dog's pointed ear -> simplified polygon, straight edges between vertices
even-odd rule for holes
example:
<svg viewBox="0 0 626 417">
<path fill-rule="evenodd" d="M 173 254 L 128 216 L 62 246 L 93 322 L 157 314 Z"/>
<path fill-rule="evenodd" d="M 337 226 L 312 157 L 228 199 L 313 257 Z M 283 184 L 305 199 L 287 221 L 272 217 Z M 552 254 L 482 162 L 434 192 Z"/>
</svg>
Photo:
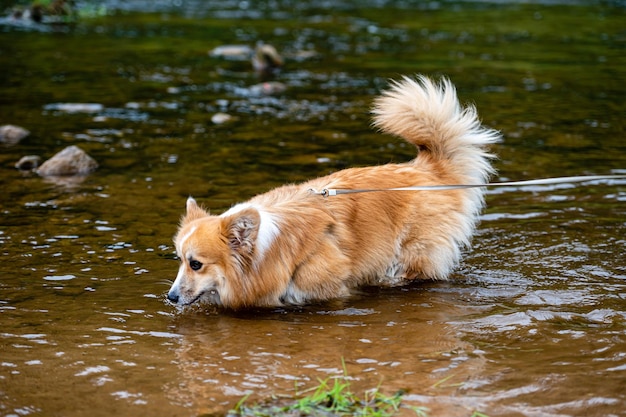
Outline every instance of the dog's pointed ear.
<svg viewBox="0 0 626 417">
<path fill-rule="evenodd" d="M 251 255 L 256 241 L 260 224 L 260 215 L 256 209 L 248 208 L 225 218 L 224 221 L 223 233 L 227 240 L 228 244 L 232 250 L 242 255 Z"/>
<path fill-rule="evenodd" d="M 192 197 L 188 197 L 186 204 L 186 213 L 183 218 L 183 223 L 191 221 L 200 218 L 205 217 L 209 215 L 209 213 L 198 205 L 196 201 Z"/>
</svg>

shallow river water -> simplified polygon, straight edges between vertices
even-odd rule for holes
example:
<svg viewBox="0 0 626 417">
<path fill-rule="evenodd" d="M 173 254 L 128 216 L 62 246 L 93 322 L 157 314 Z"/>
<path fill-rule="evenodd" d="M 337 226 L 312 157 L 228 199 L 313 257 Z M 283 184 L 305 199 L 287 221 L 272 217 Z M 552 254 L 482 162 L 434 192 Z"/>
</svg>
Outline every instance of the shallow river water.
<svg viewBox="0 0 626 417">
<path fill-rule="evenodd" d="M 501 131 L 506 139 L 492 149 L 498 156 L 496 181 L 587 174 L 626 174 L 626 6 L 622 1 L 577 2 L 368 1 L 173 2 L 109 1 L 100 9 L 85 6 L 76 22 L 62 25 L 34 24 L 6 17 L 0 20 L 0 124 L 20 124 L 32 133 L 19 143 L 0 147 L 0 416 L 193 416 L 225 413 L 248 393 L 251 400 L 293 394 L 318 384 L 318 380 L 344 375 L 343 362 L 356 392 L 379 387 L 385 393 L 405 390 L 405 403 L 427 407 L 431 416 L 471 416 L 475 410 L 490 416 L 626 416 L 626 181 L 491 190 L 472 248 L 450 280 L 392 289 L 364 289 L 348 299 L 300 308 L 233 313 L 206 307 L 178 311 L 164 299 L 178 268 L 171 240 L 189 194 L 216 213 L 282 183 L 299 181 L 347 167 L 409 160 L 414 152 L 398 140 L 372 131 L 368 112 L 373 98 L 390 80 L 404 74 L 447 75 L 457 86 L 461 101 L 475 103 L 485 124 Z M 273 96 L 259 96 L 250 87 L 261 82 L 247 61 L 208 55 L 216 47 L 227 44 L 255 45 L 260 40 L 276 46 L 287 62 L 276 78 L 287 90 Z M 46 179 L 13 168 L 21 156 L 35 154 L 45 159 L 69 145 L 79 145 L 99 162 L 99 169 L 88 177 Z M 215 125 L 210 118 L 221 111 L 233 119 Z"/>
</svg>

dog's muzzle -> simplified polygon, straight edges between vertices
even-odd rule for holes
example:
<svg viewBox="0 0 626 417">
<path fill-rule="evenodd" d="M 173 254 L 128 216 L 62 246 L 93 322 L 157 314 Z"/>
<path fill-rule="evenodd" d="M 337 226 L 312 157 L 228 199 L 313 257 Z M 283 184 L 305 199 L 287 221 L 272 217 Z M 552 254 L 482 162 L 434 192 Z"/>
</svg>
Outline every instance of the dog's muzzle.
<svg viewBox="0 0 626 417">
<path fill-rule="evenodd" d="M 179 292 L 177 288 L 171 288 L 167 295 L 167 300 L 174 304 L 179 305 L 188 305 L 194 303 L 200 299 L 211 304 L 217 305 L 221 305 L 221 300 L 219 292 L 215 289 L 204 291 L 196 296 L 195 298 L 189 301 L 185 300 L 181 300 Z"/>
<path fill-rule="evenodd" d="M 167 297 L 167 299 L 171 302 L 175 304 L 178 304 L 180 297 L 177 290 L 172 289 L 168 292 Z"/>
</svg>

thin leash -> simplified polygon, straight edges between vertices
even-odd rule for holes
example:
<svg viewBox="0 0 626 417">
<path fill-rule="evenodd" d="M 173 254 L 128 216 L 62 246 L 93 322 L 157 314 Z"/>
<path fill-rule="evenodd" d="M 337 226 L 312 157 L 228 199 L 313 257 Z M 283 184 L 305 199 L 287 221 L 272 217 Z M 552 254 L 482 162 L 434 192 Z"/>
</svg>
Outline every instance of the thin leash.
<svg viewBox="0 0 626 417">
<path fill-rule="evenodd" d="M 391 188 L 379 189 L 381 188 L 365 189 L 333 189 L 329 188 L 318 190 L 311 188 L 308 190 L 313 194 L 325 197 L 347 194 L 376 192 L 397 191 L 433 191 L 463 189 L 478 188 L 507 187 L 513 187 L 575 183 L 580 183 L 596 181 L 604 181 L 626 179 L 626 175 L 593 175 L 591 176 L 581 176 L 559 177 L 530 180 L 500 182 L 481 184 L 432 185 L 415 186 Z"/>
</svg>

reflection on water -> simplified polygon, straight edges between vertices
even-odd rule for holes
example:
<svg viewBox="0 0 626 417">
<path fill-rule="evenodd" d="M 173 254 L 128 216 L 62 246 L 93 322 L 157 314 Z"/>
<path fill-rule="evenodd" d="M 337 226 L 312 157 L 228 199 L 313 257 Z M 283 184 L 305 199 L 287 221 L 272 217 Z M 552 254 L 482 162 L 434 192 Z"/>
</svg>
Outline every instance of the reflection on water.
<svg viewBox="0 0 626 417">
<path fill-rule="evenodd" d="M 249 392 L 252 399 L 293 394 L 343 374 L 342 359 L 356 392 L 380 386 L 384 393 L 406 390 L 405 401 L 429 407 L 431 416 L 470 416 L 475 409 L 491 416 L 618 416 L 626 409 L 626 238 L 625 182 L 491 190 L 474 245 L 451 280 L 388 290 L 364 289 L 350 299 L 295 309 L 231 313 L 200 307 L 178 312 L 163 300 L 178 267 L 171 239 L 189 194 L 217 213 L 268 188 L 353 166 L 409 160 L 414 150 L 369 129 L 369 106 L 374 95 L 392 78 L 411 73 L 446 74 L 457 84 L 462 101 L 474 101 L 485 124 L 502 131 L 507 140 L 493 149 L 500 156 L 498 181 L 569 175 L 623 173 L 626 168 L 623 121 L 626 78 L 623 27 L 625 9 L 623 3 L 427 2 L 414 7 L 407 2 L 335 2 L 333 10 L 320 3 L 176 2 L 109 1 L 107 16 L 85 18 L 60 30 L 0 20 L 0 54 L 6 58 L 0 83 L 0 124 L 23 124 L 32 134 L 18 144 L 1 146 L 0 158 L 0 415 L 183 415 L 223 413 Z M 210 56 L 208 52 L 224 44 L 253 45 L 260 40 L 276 45 L 288 61 L 277 79 L 287 90 L 271 97 L 250 95 L 250 88 L 260 83 L 249 63 Z M 88 177 L 44 178 L 12 168 L 24 154 L 48 158 L 69 144 L 77 144 L 98 161 L 100 169 Z M 221 125 L 210 121 L 217 112 L 233 116 Z"/>
<path fill-rule="evenodd" d="M 436 395 L 454 391 L 456 383 L 469 379 L 483 364 L 482 352 L 459 339 L 456 329 L 445 322 L 461 313 L 462 309 L 437 296 L 436 292 L 427 292 L 416 289 L 386 295 L 374 293 L 355 298 L 346 305 L 322 306 L 294 311 L 280 311 L 242 315 L 220 315 L 212 318 L 205 315 L 178 317 L 177 329 L 184 336 L 176 353 L 181 374 L 186 380 L 183 392 L 175 391 L 170 392 L 176 399 L 186 393 L 192 403 L 211 404 L 216 408 L 204 411 L 216 411 L 228 404 L 229 396 L 243 396 L 248 390 L 263 398 L 277 392 L 290 392 L 296 388 L 302 391 L 316 385 L 319 379 L 343 375 L 341 359 L 345 359 L 348 375 L 354 378 L 353 388 L 363 390 L 375 388 L 380 383 L 411 392 Z M 370 303 L 370 296 L 383 298 L 383 302 Z"/>
</svg>

